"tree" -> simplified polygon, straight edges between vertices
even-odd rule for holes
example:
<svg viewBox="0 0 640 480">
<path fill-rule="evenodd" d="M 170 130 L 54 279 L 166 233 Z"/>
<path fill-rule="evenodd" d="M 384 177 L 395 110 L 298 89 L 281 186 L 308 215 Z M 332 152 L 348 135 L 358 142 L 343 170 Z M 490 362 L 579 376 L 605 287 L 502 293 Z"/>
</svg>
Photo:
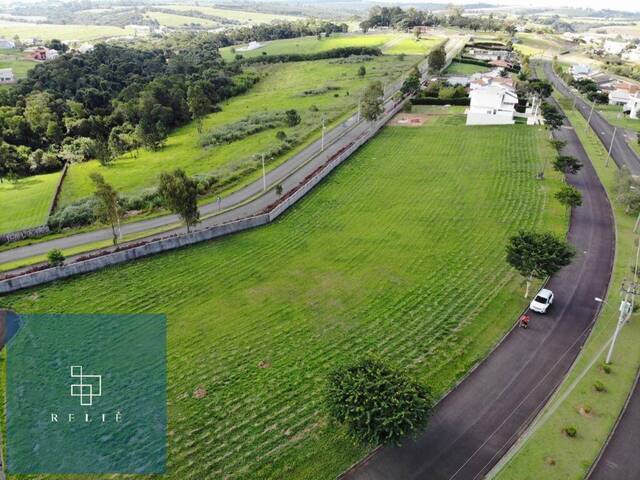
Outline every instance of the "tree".
<svg viewBox="0 0 640 480">
<path fill-rule="evenodd" d="M 542 102 L 541 109 L 542 113 L 545 123 L 550 130 L 554 130 L 560 128 L 563 124 L 563 116 L 556 107 L 552 105 L 547 102 Z"/>
<path fill-rule="evenodd" d="M 429 67 L 430 72 L 435 73 L 440 72 L 444 67 L 446 63 L 446 52 L 443 46 L 439 46 L 431 51 L 428 57 L 428 61 Z"/>
<path fill-rule="evenodd" d="M 554 169 L 561 172 L 565 174 L 575 174 L 581 169 L 583 165 L 579 160 L 572 156 L 558 155 L 554 163 Z"/>
<path fill-rule="evenodd" d="M 420 77 L 420 73 L 418 69 L 414 67 L 407 77 L 404 81 L 401 87 L 401 92 L 404 94 L 410 94 L 414 93 L 419 89 L 421 84 Z"/>
<path fill-rule="evenodd" d="M 119 202 L 119 197 L 117 192 L 113 186 L 106 182 L 104 178 L 101 174 L 95 172 L 89 175 L 95 186 L 94 198 L 96 199 L 96 206 L 94 212 L 96 217 L 102 221 L 111 225 L 113 238 L 113 244 L 116 245 L 118 241 L 118 237 L 121 233 L 120 223 L 123 212 Z"/>
<path fill-rule="evenodd" d="M 366 69 L 364 65 L 361 65 L 358 70 L 358 76 L 362 78 L 363 77 L 366 75 Z"/>
<path fill-rule="evenodd" d="M 553 90 L 551 83 L 545 80 L 535 79 L 530 79 L 527 84 L 527 90 L 533 93 L 538 95 L 543 98 L 547 98 L 552 94 Z"/>
<path fill-rule="evenodd" d="M 346 425 L 350 433 L 361 442 L 374 445 L 391 443 L 398 444 L 401 440 L 426 424 L 432 405 L 431 395 L 425 387 L 407 377 L 405 373 L 388 367 L 381 362 L 371 358 L 365 358 L 353 364 L 338 368 L 330 374 L 326 394 L 326 402 L 330 415 L 337 421 Z"/>
<path fill-rule="evenodd" d="M 507 247 L 506 261 L 526 279 L 525 299 L 528 295 L 531 283 L 534 278 L 542 279 L 552 275 L 562 268 L 570 263 L 575 254 L 574 248 L 565 241 L 555 236 L 551 233 L 539 233 L 527 231 L 521 231 L 511 238 Z"/>
<path fill-rule="evenodd" d="M 165 172 L 160 175 L 160 181 L 158 193 L 164 204 L 167 208 L 181 217 L 185 223 L 187 228 L 187 232 L 190 232 L 190 228 L 199 221 L 199 212 L 197 204 L 197 182 L 187 176 L 183 169 L 176 169 L 171 173 Z"/>
<path fill-rule="evenodd" d="M 60 249 L 52 249 L 47 253 L 47 257 L 48 261 L 51 266 L 60 266 L 64 263 L 65 259 L 65 257 Z"/>
<path fill-rule="evenodd" d="M 421 30 L 420 26 L 415 26 L 413 32 L 417 42 L 418 41 L 419 41 L 421 37 L 422 30 Z"/>
<path fill-rule="evenodd" d="M 196 121 L 198 133 L 202 133 L 202 119 L 208 114 L 211 109 L 211 103 L 206 93 L 206 82 L 201 81 L 190 84 L 187 90 L 187 102 L 192 119 Z"/>
<path fill-rule="evenodd" d="M 285 113 L 287 126 L 292 127 L 296 126 L 297 125 L 301 122 L 301 118 L 299 114 L 296 109 L 290 109 L 292 110 L 287 110 Z"/>
<path fill-rule="evenodd" d="M 376 121 L 384 111 L 384 106 L 383 101 L 384 91 L 381 82 L 377 81 L 370 84 L 364 91 L 361 103 L 361 112 L 363 116 L 367 121 L 372 122 Z"/>
<path fill-rule="evenodd" d="M 582 195 L 575 187 L 568 185 L 564 185 L 557 193 L 556 191 L 555 197 L 559 202 L 569 208 L 574 208 L 582 205 Z"/>
</svg>

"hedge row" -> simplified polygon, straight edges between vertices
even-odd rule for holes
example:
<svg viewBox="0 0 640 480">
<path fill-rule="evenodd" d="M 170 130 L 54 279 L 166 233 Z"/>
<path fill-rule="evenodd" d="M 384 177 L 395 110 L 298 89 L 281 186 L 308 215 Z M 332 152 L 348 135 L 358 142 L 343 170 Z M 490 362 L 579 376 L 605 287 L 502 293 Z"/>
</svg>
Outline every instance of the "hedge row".
<svg viewBox="0 0 640 480">
<path fill-rule="evenodd" d="M 454 60 L 460 63 L 465 63 L 475 65 L 484 66 L 490 68 L 493 66 L 487 61 L 477 59 L 472 57 L 466 56 L 462 56 Z M 520 69 L 520 65 L 515 65 L 511 68 L 506 68 L 506 70 L 512 73 L 519 73 Z"/>
<path fill-rule="evenodd" d="M 411 100 L 412 105 L 457 105 L 468 106 L 470 103 L 470 97 L 459 98 L 443 99 L 436 97 L 418 97 Z"/>
<path fill-rule="evenodd" d="M 239 59 L 240 62 L 244 64 L 269 63 L 281 63 L 292 62 L 311 61 L 338 58 L 344 58 L 356 55 L 365 56 L 378 56 L 382 55 L 382 51 L 378 48 L 372 47 L 343 47 L 320 52 L 305 54 L 294 54 L 264 55 L 255 57 Z"/>
</svg>

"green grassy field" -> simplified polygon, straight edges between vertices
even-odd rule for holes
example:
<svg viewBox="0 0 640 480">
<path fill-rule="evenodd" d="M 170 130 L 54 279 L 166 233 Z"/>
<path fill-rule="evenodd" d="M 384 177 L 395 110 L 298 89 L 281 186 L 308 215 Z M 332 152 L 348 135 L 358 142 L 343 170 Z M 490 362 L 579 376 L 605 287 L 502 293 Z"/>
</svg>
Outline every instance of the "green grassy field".
<svg viewBox="0 0 640 480">
<path fill-rule="evenodd" d="M 596 108 L 607 121 L 613 125 L 635 131 L 640 131 L 640 119 L 631 119 L 628 114 L 622 114 L 622 106 L 608 105 L 598 105 Z"/>
<path fill-rule="evenodd" d="M 384 53 L 390 55 L 406 54 L 407 55 L 419 55 L 423 56 L 430 52 L 434 47 L 443 42 L 444 38 L 432 37 L 423 37 L 417 42 L 413 35 L 408 37 L 402 37 L 397 40 L 393 40 L 385 46 Z"/>
<path fill-rule="evenodd" d="M 12 22 L 0 20 L 0 37 L 11 38 L 17 35 L 21 38 L 31 38 L 35 36 L 43 40 L 46 40 L 54 38 L 62 40 L 77 40 L 82 41 L 108 37 L 130 35 L 134 34 L 133 30 L 110 26 L 84 25 L 35 24 L 31 23 Z"/>
<path fill-rule="evenodd" d="M 26 77 L 27 72 L 37 64 L 37 62 L 32 60 L 26 59 L 24 54 L 18 50 L 12 49 L 8 50 L 0 50 L 0 68 L 12 68 L 16 79 L 20 79 Z"/>
<path fill-rule="evenodd" d="M 240 10 L 225 9 L 195 5 L 161 5 L 160 8 L 166 8 L 177 11 L 184 11 L 195 10 L 204 13 L 208 15 L 212 15 L 229 19 L 252 25 L 262 23 L 269 23 L 278 20 L 289 20 L 293 21 L 302 19 L 302 17 L 255 12 Z"/>
<path fill-rule="evenodd" d="M 257 67 L 265 77 L 246 94 L 232 99 L 222 106 L 222 111 L 209 115 L 204 123 L 204 130 L 240 120 L 248 115 L 269 110 L 297 109 L 303 118 L 301 124 L 293 128 L 283 128 L 287 135 L 296 134 L 302 137 L 319 129 L 323 114 L 330 120 L 338 117 L 356 107 L 358 99 L 358 92 L 374 79 L 388 82 L 402 74 L 414 62 L 410 57 L 400 61 L 397 57 L 380 57 L 364 63 L 368 73 L 363 79 L 357 76 L 359 64 L 322 61 L 280 64 Z M 254 154 L 267 150 L 279 142 L 275 137 L 276 130 L 267 130 L 232 143 L 205 149 L 201 148 L 196 125 L 191 123 L 170 134 L 166 145 L 160 152 L 141 151 L 138 158 L 128 155 L 115 161 L 112 165 L 105 167 L 94 161 L 74 165 L 70 168 L 62 190 L 61 205 L 92 195 L 93 187 L 88 175 L 95 171 L 100 171 L 106 179 L 122 192 L 129 194 L 156 185 L 160 172 L 179 167 L 183 168 L 190 174 L 226 171 L 230 164 L 240 162 Z M 326 85 L 340 88 L 316 94 L 304 95 L 305 91 L 320 89 Z M 277 160 L 282 161 L 293 154 L 295 150 Z M 316 105 L 319 111 L 310 111 L 312 105 Z"/>
<path fill-rule="evenodd" d="M 195 24 L 204 27 L 212 28 L 221 27 L 220 23 L 208 19 L 160 12 L 155 12 L 151 11 L 146 13 L 146 17 L 156 20 L 162 25 L 170 27 L 181 27 Z"/>
<path fill-rule="evenodd" d="M 450 66 L 446 69 L 445 73 L 455 75 L 471 75 L 475 73 L 479 73 L 488 72 L 491 68 L 479 65 L 475 65 L 471 64 L 453 61 Z"/>
<path fill-rule="evenodd" d="M 237 51 L 241 46 L 235 47 L 236 52 L 247 58 L 259 56 L 266 52 L 270 55 L 286 54 L 291 53 L 316 53 L 333 49 L 353 46 L 364 47 L 383 47 L 386 43 L 391 41 L 395 38 L 402 38 L 401 34 L 395 34 L 391 33 L 381 34 L 374 34 L 361 35 L 338 34 L 332 35 L 328 38 L 323 37 L 319 40 L 314 36 L 264 42 L 264 46 L 257 49 L 245 52 Z M 231 51 L 232 47 L 226 47 L 219 50 L 221 54 L 227 60 L 234 58 L 235 54 Z"/>
<path fill-rule="evenodd" d="M 522 283 L 506 266 L 503 249 L 509 236 L 525 226 L 564 232 L 566 224 L 565 210 L 552 198 L 561 181 L 550 171 L 545 181 L 534 180 L 542 155 L 552 156 L 544 131 L 525 126 L 465 127 L 443 116 L 421 128 L 387 127 L 286 216 L 267 227 L 2 298 L 2 305 L 26 312 L 165 312 L 168 318 L 169 465 L 166 479 L 243 478 L 331 479 L 367 452 L 350 441 L 342 430 L 327 422 L 321 399 L 328 370 L 341 361 L 371 352 L 405 368 L 432 387 L 436 395 L 442 394 L 505 333 L 523 306 Z M 204 399 L 192 397 L 198 386 L 207 390 Z"/>
<path fill-rule="evenodd" d="M 15 183 L 7 181 L 0 183 L 0 208 L 3 212 L 0 218 L 0 234 L 40 225 L 45 222 L 60 174 L 60 172 L 33 176 L 22 179 Z"/>
<path fill-rule="evenodd" d="M 640 360 L 640 325 L 634 317 L 624 328 L 617 342 L 611 373 L 607 374 L 601 369 L 607 353 L 599 353 L 613 332 L 618 318 L 618 307 L 620 300 L 619 287 L 623 279 L 630 279 L 630 269 L 635 262 L 637 236 L 633 232 L 635 218 L 624 211 L 624 207 L 615 201 L 616 193 L 616 165 L 612 161 L 609 168 L 605 167 L 607 152 L 593 131 L 585 132 L 586 120 L 572 106 L 571 102 L 555 93 L 574 127 L 613 203 L 617 234 L 616 239 L 616 255 L 613 274 L 607 299 L 608 303 L 604 308 L 574 367 L 559 390 L 558 395 L 547 408 L 540 426 L 499 474 L 497 480 L 509 480 L 513 479 L 532 480 L 543 478 L 551 480 L 583 479 L 604 443 L 623 405 L 635 379 Z M 574 426 L 578 432 L 576 438 L 569 438 L 561 431 L 568 426 Z M 599 393 L 593 388 L 596 381 L 604 382 L 607 392 Z M 589 415 L 581 414 L 580 408 L 591 408 Z M 557 397 L 567 394 L 563 401 Z M 575 389 L 568 390 L 576 382 Z M 594 366 L 588 365 L 596 359 Z"/>
</svg>

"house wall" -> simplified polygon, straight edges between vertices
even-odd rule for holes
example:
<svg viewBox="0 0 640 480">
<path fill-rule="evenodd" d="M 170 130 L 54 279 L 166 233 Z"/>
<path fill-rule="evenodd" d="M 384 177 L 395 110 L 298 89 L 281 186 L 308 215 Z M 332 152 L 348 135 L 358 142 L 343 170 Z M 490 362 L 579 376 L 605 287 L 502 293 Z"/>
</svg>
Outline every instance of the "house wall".
<svg viewBox="0 0 640 480">
<path fill-rule="evenodd" d="M 466 125 L 510 125 L 515 123 L 513 113 L 502 112 L 498 112 L 495 114 L 480 112 L 469 111 L 467 114 Z"/>
</svg>

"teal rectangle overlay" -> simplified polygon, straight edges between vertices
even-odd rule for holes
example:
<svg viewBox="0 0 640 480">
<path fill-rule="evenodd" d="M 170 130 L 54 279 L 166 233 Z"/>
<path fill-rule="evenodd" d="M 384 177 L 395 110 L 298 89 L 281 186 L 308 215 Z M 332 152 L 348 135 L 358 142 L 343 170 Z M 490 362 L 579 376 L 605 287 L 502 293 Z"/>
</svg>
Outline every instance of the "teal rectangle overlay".
<svg viewBox="0 0 640 480">
<path fill-rule="evenodd" d="M 7 345 L 7 418 L 6 465 L 9 474 L 100 474 L 109 473 L 160 474 L 165 472 L 167 451 L 166 344 L 166 318 L 162 315 L 35 314 L 19 316 L 19 328 Z"/>
</svg>

